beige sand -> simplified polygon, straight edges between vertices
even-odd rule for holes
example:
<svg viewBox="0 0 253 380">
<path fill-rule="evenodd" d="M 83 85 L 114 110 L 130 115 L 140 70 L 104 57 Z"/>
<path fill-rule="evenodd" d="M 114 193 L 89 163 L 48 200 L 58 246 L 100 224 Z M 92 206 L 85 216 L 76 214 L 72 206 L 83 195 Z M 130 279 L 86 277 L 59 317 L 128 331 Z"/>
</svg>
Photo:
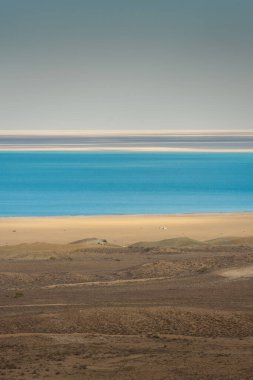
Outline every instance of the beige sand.
<svg viewBox="0 0 253 380">
<path fill-rule="evenodd" d="M 80 239 L 92 237 L 104 238 L 113 243 L 117 244 L 124 245 L 140 241 L 150 241 L 183 236 L 201 240 L 230 236 L 253 236 L 253 213 L 222 213 L 220 214 L 192 214 L 170 215 L 104 216 L 60 217 L 0 218 L 0 245 L 11 244 L 17 244 L 27 242 L 65 243 Z"/>
<path fill-rule="evenodd" d="M 219 273 L 220 275 L 228 278 L 231 279 L 248 278 L 253 277 L 253 266 L 247 266 L 249 267 L 245 267 L 233 269 L 222 271 Z"/>
</svg>

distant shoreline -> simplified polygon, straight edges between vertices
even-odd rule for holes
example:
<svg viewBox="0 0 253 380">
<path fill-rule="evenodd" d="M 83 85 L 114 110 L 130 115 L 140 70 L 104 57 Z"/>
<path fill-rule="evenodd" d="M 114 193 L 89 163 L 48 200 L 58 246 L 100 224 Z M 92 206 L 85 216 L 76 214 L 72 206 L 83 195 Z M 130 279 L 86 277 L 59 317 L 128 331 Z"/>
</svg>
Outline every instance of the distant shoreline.
<svg viewBox="0 0 253 380">
<path fill-rule="evenodd" d="M 130 130 L 132 129 L 126 130 L 76 130 L 70 129 L 72 130 L 45 130 L 6 130 L 0 129 L 0 135 L 16 135 L 25 136 L 29 135 L 34 136 L 45 136 L 78 135 L 82 135 L 86 136 L 93 135 L 100 135 L 104 136 L 109 135 L 127 136 L 132 135 L 171 135 L 197 135 L 201 136 L 204 135 L 208 136 L 221 135 L 253 135 L 253 130 L 246 129 L 246 130 L 207 130 L 168 130 L 167 129 L 161 130 Z"/>
<path fill-rule="evenodd" d="M 65 152 L 160 152 L 177 153 L 192 152 L 203 153 L 201 152 L 214 153 L 253 153 L 253 131 L 247 131 L 185 131 L 139 131 L 134 131 L 19 131 L 0 131 L 0 152 L 13 151 L 23 151 L 27 152 L 31 151 L 46 152 L 60 151 Z"/>
<path fill-rule="evenodd" d="M 140 153 L 253 153 L 253 149 L 217 149 L 211 148 L 213 149 L 179 148 L 155 148 L 157 147 L 149 148 L 115 148 L 111 147 L 103 148 L 98 147 L 90 148 L 85 147 L 77 148 L 55 148 L 57 147 L 50 148 L 46 147 L 44 148 L 40 147 L 40 148 L 36 147 L 32 148 L 28 147 L 22 148 L 18 147 L 12 148 L 4 148 L 0 147 L 0 152 L 45 152 L 85 152 L 90 153 L 88 152 L 101 153 L 118 153 L 122 152 L 129 153 L 135 153 L 133 152 Z"/>
</svg>

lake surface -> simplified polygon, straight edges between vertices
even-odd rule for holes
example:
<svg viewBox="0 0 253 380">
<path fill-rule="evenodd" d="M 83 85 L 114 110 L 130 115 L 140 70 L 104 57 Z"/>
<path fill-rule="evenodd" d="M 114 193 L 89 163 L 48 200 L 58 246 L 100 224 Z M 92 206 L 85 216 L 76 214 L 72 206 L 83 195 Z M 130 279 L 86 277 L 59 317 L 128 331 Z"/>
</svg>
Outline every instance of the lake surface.
<svg viewBox="0 0 253 380">
<path fill-rule="evenodd" d="M 0 152 L 0 216 L 71 215 L 80 215 L 172 213 L 253 211 L 253 153 L 124 153 L 82 152 Z"/>
</svg>

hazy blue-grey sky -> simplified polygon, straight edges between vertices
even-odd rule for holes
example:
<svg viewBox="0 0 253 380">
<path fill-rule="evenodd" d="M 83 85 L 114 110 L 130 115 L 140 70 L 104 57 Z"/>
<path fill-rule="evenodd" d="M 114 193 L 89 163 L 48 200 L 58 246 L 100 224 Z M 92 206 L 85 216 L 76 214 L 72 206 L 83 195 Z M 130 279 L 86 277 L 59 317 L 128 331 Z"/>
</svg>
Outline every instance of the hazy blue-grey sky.
<svg viewBox="0 0 253 380">
<path fill-rule="evenodd" d="M 253 109 L 253 0 L 0 0 L 0 129 L 166 129 L 252 129 Z"/>
</svg>

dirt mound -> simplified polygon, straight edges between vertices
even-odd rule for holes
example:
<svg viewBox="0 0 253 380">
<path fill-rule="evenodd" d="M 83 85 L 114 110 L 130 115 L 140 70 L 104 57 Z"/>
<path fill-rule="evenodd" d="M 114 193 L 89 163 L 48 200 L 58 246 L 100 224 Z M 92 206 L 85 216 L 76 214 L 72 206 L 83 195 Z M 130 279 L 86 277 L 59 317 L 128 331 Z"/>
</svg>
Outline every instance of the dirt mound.
<svg viewBox="0 0 253 380">
<path fill-rule="evenodd" d="M 75 313 L 71 312 L 45 313 L 31 317 L 24 315 L 17 318 L 9 316 L 0 320 L 0 332 L 8 333 L 12 333 L 16 331 L 18 325 L 19 332 L 27 332 L 67 333 L 67 332 L 108 334 L 117 335 L 160 334 L 170 334 L 200 337 L 243 337 L 252 336 L 253 332 L 253 319 L 252 315 L 238 312 L 225 312 L 196 310 L 178 309 L 167 307 L 146 307 L 142 308 L 128 307 L 110 307 L 106 308 L 100 308 L 76 310 Z"/>
<path fill-rule="evenodd" d="M 129 246 L 129 247 L 140 248 L 148 248 L 167 247 L 178 248 L 183 247 L 187 247 L 200 246 L 205 245 L 205 243 L 192 239 L 185 237 L 182 237 L 178 238 L 174 238 L 157 241 L 143 242 L 138 242 Z"/>
<path fill-rule="evenodd" d="M 179 266 L 175 263 L 161 260 L 155 262 L 139 265 L 135 267 L 129 268 L 126 270 L 119 271 L 117 274 L 120 278 L 143 278 L 164 277 L 168 277 L 174 275 L 181 270 L 180 269 Z"/>
<path fill-rule="evenodd" d="M 253 236 L 248 236 L 250 237 L 228 237 L 218 238 L 206 241 L 207 244 L 222 246 L 223 245 L 240 245 L 253 246 Z"/>
<path fill-rule="evenodd" d="M 83 282 L 87 282 L 92 280 L 96 280 L 96 276 L 91 276 L 84 273 L 80 273 L 60 272 L 60 271 L 56 273 L 54 272 L 27 273 L 17 272 L 0 272 L 0 284 L 2 288 L 25 288 L 29 286 L 38 287 L 44 286 L 46 284 L 50 286 L 51 283 L 56 285 L 63 282 L 66 284 L 73 283 Z"/>
<path fill-rule="evenodd" d="M 71 259 L 79 256 L 90 249 L 96 249 L 100 251 L 105 249 L 112 249 L 116 247 L 116 246 L 109 243 L 94 243 L 94 239 L 86 239 L 86 242 L 81 243 L 77 242 L 70 244 L 55 244 L 39 242 L 35 243 L 25 243 L 17 245 L 9 246 L 0 246 L 0 260 L 38 260 Z"/>
<path fill-rule="evenodd" d="M 213 239 L 205 241 L 200 241 L 186 237 L 173 238 L 156 241 L 147 241 L 134 243 L 129 246 L 131 248 L 195 248 L 199 248 L 203 247 L 204 248 L 210 246 L 237 246 L 235 245 L 253 246 L 253 235 L 248 237 L 226 237 Z"/>
<path fill-rule="evenodd" d="M 153 262 L 147 263 L 119 271 L 115 275 L 115 277 L 122 278 L 147 278 L 168 277 L 172 277 L 178 275 L 182 275 L 194 273 L 203 272 L 211 268 L 212 266 L 212 261 L 204 259 L 206 260 L 185 260 L 180 262 L 160 260 Z"/>
<path fill-rule="evenodd" d="M 72 244 L 80 244 L 97 245 L 107 245 L 109 244 L 106 239 L 90 238 L 86 238 L 84 239 L 79 240 L 75 241 L 69 243 Z"/>
</svg>

